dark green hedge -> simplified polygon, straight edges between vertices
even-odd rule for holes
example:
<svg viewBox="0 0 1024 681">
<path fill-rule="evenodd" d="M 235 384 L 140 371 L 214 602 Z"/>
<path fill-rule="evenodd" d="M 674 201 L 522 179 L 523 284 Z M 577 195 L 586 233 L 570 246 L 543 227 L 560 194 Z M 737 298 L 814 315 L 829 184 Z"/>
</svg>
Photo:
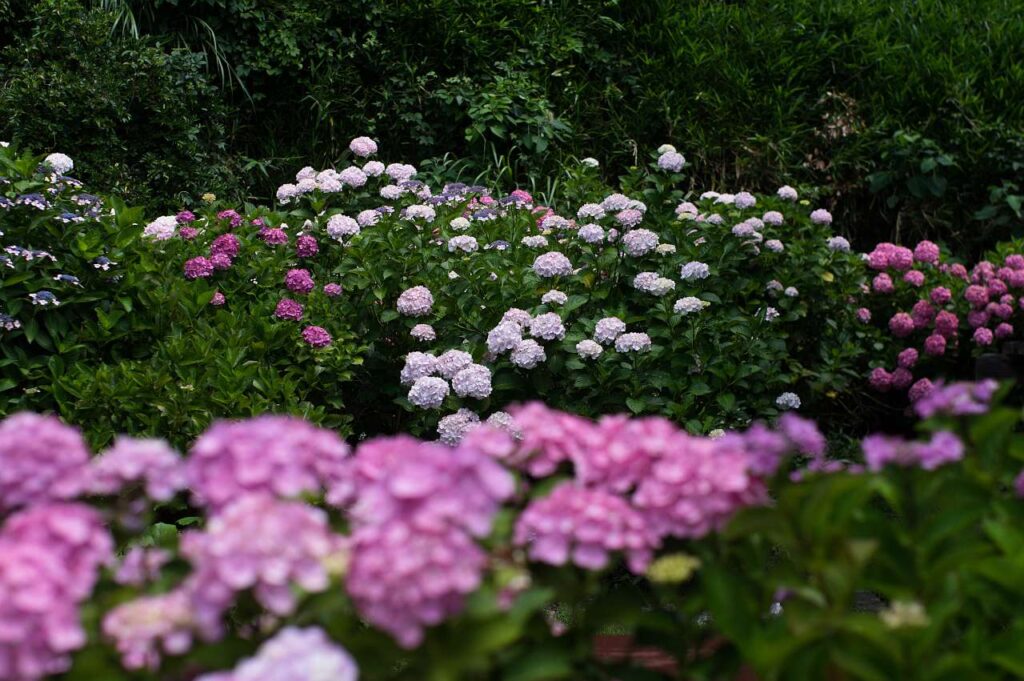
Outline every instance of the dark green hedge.
<svg viewBox="0 0 1024 681">
<path fill-rule="evenodd" d="M 337 158 L 354 134 L 378 136 L 389 158 L 447 158 L 450 170 L 529 185 L 530 179 L 555 178 L 567 156 L 596 156 L 611 176 L 633 163 L 638 153 L 667 141 L 676 144 L 694 163 L 693 186 L 769 189 L 783 182 L 820 186 L 833 195 L 836 210 L 862 246 L 881 238 L 932 236 L 974 250 L 1010 234 L 1019 223 L 1024 181 L 1024 7 L 1016 0 L 690 0 L 348 0 L 95 0 L 106 9 L 112 44 L 141 34 L 200 55 L 230 114 L 225 134 L 202 126 L 193 137 L 177 126 L 170 133 L 184 147 L 203 138 L 211 145 L 185 169 L 181 189 L 194 192 L 241 167 L 264 195 L 301 165 L 323 166 Z M 17 24 L 22 43 L 4 53 L 4 81 L 25 84 L 41 66 L 24 58 L 53 38 L 45 16 Z M 25 120 L 47 115 L 8 89 L 0 104 L 11 112 L 0 131 L 40 146 L 52 140 Z M 73 128 L 64 146 L 103 156 L 105 144 L 124 155 L 126 138 L 146 121 L 130 120 L 119 128 L 127 136 L 95 141 Z M 171 168 L 156 170 L 149 191 L 164 199 L 174 193 Z M 209 115 L 194 93 L 182 101 L 184 113 Z M 71 67 L 61 59 L 49 71 Z M 153 89 L 172 86 L 159 78 Z M 551 179 L 534 188 L 552 189 Z"/>
</svg>

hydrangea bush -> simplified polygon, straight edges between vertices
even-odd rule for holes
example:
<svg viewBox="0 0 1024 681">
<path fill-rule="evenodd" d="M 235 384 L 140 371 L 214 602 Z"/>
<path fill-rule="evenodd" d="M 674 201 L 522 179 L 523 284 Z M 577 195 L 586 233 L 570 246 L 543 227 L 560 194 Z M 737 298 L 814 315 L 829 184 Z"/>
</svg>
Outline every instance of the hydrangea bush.
<svg viewBox="0 0 1024 681">
<path fill-rule="evenodd" d="M 849 459 L 830 457 L 815 423 L 791 413 L 713 438 L 690 435 L 663 417 L 610 415 L 596 421 L 533 403 L 513 407 L 501 417 L 468 424 L 456 446 L 401 435 L 365 440 L 352 449 L 336 434 L 290 416 L 215 423 L 181 456 L 163 442 L 124 438 L 94 457 L 77 430 L 50 416 L 20 413 L 0 421 L 0 656 L 0 680 L 60 678 L 249 680 L 533 678 L 658 678 L 637 658 L 610 658 L 599 651 L 600 634 L 613 629 L 661 649 L 663 658 L 689 678 L 731 678 L 746 664 L 766 678 L 1003 678 L 1019 669 L 1023 597 L 1024 450 L 1017 411 L 990 406 L 998 397 L 993 385 L 956 384 L 936 390 L 919 404 L 921 437 L 869 436 Z"/>
<path fill-rule="evenodd" d="M 52 406 L 40 393 L 54 374 L 60 375 L 69 360 L 95 354 L 117 336 L 124 316 L 131 310 L 131 303 L 122 295 L 123 249 L 138 235 L 132 223 L 141 216 L 141 210 L 128 208 L 116 201 L 110 203 L 88 192 L 74 176 L 74 161 L 63 153 L 52 153 L 44 157 L 21 152 L 5 142 L 0 145 L 0 413 L 6 404 Z"/>
<path fill-rule="evenodd" d="M 857 361 L 864 354 L 849 299 L 857 293 L 863 267 L 831 225 L 831 216 L 785 186 L 772 196 L 707 192 L 687 199 L 678 187 L 685 171 L 684 158 L 667 144 L 616 191 L 598 185 L 588 167 L 580 167 L 565 206 L 547 208 L 521 189 L 502 196 L 484 187 L 453 183 L 432 187 L 418 179 L 415 166 L 370 160 L 377 146 L 354 140 L 352 164 L 339 170 L 305 168 L 278 190 L 276 207 L 239 210 L 220 206 L 153 219 L 143 232 L 147 256 L 168 265 L 146 285 L 159 289 L 186 286 L 213 303 L 206 314 L 216 317 L 226 308 L 275 325 L 316 358 L 358 347 L 363 367 L 341 376 L 325 365 L 317 380 L 334 382 L 363 433 L 404 430 L 433 435 L 439 422 L 465 408 L 481 419 L 514 401 L 535 399 L 592 416 L 622 410 L 667 415 L 699 433 L 804 406 L 825 410 L 857 377 Z M 444 366 L 458 356 L 458 371 Z"/>
</svg>

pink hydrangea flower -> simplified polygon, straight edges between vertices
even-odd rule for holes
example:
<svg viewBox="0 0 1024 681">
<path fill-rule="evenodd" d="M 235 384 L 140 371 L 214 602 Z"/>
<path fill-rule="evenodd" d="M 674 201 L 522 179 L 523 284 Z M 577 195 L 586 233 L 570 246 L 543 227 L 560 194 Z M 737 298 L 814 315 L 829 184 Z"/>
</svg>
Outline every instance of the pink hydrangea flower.
<svg viewBox="0 0 1024 681">
<path fill-rule="evenodd" d="M 13 414 L 0 422 L 0 513 L 29 504 L 36 504 L 47 500 L 72 498 L 80 493 L 87 480 L 87 464 L 90 456 L 89 451 L 79 431 L 62 423 L 58 418 L 24 412 Z"/>
<path fill-rule="evenodd" d="M 959 382 L 946 385 L 939 383 L 933 386 L 926 398 L 919 401 L 915 404 L 915 412 L 922 418 L 929 418 L 937 414 L 953 416 L 973 415 L 986 413 L 989 408 L 989 403 L 998 387 L 998 383 L 992 379 L 978 382 Z"/>
<path fill-rule="evenodd" d="M 180 229 L 178 232 L 179 237 L 187 241 L 191 241 L 195 239 L 198 234 L 198 230 L 195 228 L 190 226 L 180 227 Z"/>
<path fill-rule="evenodd" d="M 989 292 L 986 287 L 978 285 L 971 285 L 966 288 L 964 295 L 964 298 L 976 308 L 982 307 L 989 302 Z"/>
<path fill-rule="evenodd" d="M 286 244 L 288 241 L 288 237 L 285 231 L 279 228 L 263 228 L 258 233 L 259 238 L 267 244 L 272 246 Z"/>
<path fill-rule="evenodd" d="M 987 346 L 992 344 L 993 340 L 993 333 L 989 328 L 980 327 L 975 330 L 972 338 L 975 343 L 980 346 Z"/>
<path fill-rule="evenodd" d="M 869 309 L 861 307 L 856 312 L 856 316 L 859 321 L 863 323 L 869 323 L 871 319 L 871 313 Z"/>
<path fill-rule="evenodd" d="M 929 295 L 932 302 L 937 305 L 943 305 L 951 301 L 952 297 L 951 291 L 945 287 L 940 286 L 932 289 Z"/>
<path fill-rule="evenodd" d="M 919 356 L 917 350 L 913 348 L 907 348 L 899 353 L 897 363 L 899 367 L 909 369 L 914 367 L 918 360 Z"/>
<path fill-rule="evenodd" d="M 399 297 L 397 301 L 397 308 L 400 314 L 405 316 L 420 317 L 430 314 L 434 301 L 433 297 L 429 289 L 424 286 L 415 286 L 404 291 Z"/>
<path fill-rule="evenodd" d="M 232 264 L 232 259 L 228 255 L 221 253 L 210 255 L 209 261 L 215 270 L 226 270 L 230 268 Z"/>
<path fill-rule="evenodd" d="M 925 279 L 924 273 L 918 270 L 910 270 L 905 273 L 903 277 L 904 281 L 915 287 L 920 287 L 924 285 Z"/>
<path fill-rule="evenodd" d="M 584 488 L 572 482 L 563 482 L 544 498 L 532 501 L 520 516 L 515 526 L 514 541 L 519 546 L 527 546 L 531 560 L 560 566 L 570 562 L 585 569 L 598 570 L 608 565 L 611 554 L 620 552 L 625 555 L 630 570 L 641 575 L 649 564 L 659 540 L 641 513 L 631 507 L 623 498 L 602 490 Z"/>
<path fill-rule="evenodd" d="M 872 370 L 869 377 L 869 383 L 874 389 L 880 392 L 886 392 L 892 388 L 892 377 L 890 373 L 883 368 L 879 367 Z"/>
<path fill-rule="evenodd" d="M 324 285 L 323 290 L 324 294 L 328 297 L 337 297 L 341 295 L 343 291 L 342 286 L 336 283 L 329 283 Z"/>
<path fill-rule="evenodd" d="M 373 139 L 363 136 L 352 139 L 348 148 L 357 156 L 364 158 L 368 157 L 376 153 L 378 148 L 376 143 Z"/>
<path fill-rule="evenodd" d="M 1015 328 L 1009 323 L 1003 322 L 996 327 L 994 334 L 996 339 L 1000 339 L 1000 340 L 1012 337 Z"/>
<path fill-rule="evenodd" d="M 888 465 L 918 466 L 926 470 L 933 470 L 937 467 L 963 459 L 964 445 L 957 436 L 947 431 L 941 431 L 934 434 L 928 442 L 909 442 L 901 439 L 883 435 L 872 435 L 865 438 L 862 444 L 865 460 L 870 470 L 877 471 Z"/>
<path fill-rule="evenodd" d="M 193 600 L 228 607 L 237 593 L 250 590 L 261 605 L 275 615 L 291 614 L 297 604 L 293 583 L 309 593 L 327 590 L 334 566 L 344 565 L 347 541 L 332 532 L 325 512 L 301 502 L 281 501 L 267 494 L 249 494 L 241 497 L 214 515 L 201 531 L 188 531 L 180 537 L 181 554 L 194 565 L 190 581 Z"/>
<path fill-rule="evenodd" d="M 241 421 L 217 421 L 198 438 L 190 449 L 185 468 L 189 486 L 198 504 L 214 509 L 223 508 L 234 500 L 249 494 L 268 493 L 287 498 L 320 491 L 336 484 L 344 477 L 349 448 L 337 434 L 294 417 L 267 415 Z"/>
<path fill-rule="evenodd" d="M 911 403 L 915 403 L 929 395 L 933 391 L 934 387 L 931 381 L 926 378 L 922 378 L 914 383 L 909 390 L 908 396 Z"/>
<path fill-rule="evenodd" d="M 938 334 L 948 339 L 956 336 L 959 325 L 959 320 L 956 315 L 948 311 L 941 311 L 936 315 L 935 322 L 935 328 Z"/>
<path fill-rule="evenodd" d="M 461 611 L 466 597 L 479 587 L 487 558 L 483 551 L 461 530 L 448 525 L 427 529 L 415 527 L 400 520 L 379 525 L 368 525 L 357 530 L 352 536 L 351 557 L 346 576 L 346 588 L 361 616 L 370 623 L 389 633 L 405 648 L 414 648 L 422 642 L 424 629 L 439 623 Z"/>
<path fill-rule="evenodd" d="M 880 273 L 872 280 L 872 288 L 876 293 L 887 294 L 891 293 L 895 290 L 893 282 L 890 276 L 885 273 Z"/>
<path fill-rule="evenodd" d="M 187 652 L 193 644 L 193 631 L 196 626 L 190 594 L 185 589 L 176 589 L 165 594 L 141 597 L 121 604 L 109 611 L 103 619 L 102 626 L 104 635 L 112 641 L 121 658 L 122 665 L 129 670 L 158 669 L 162 654 L 178 655 Z"/>
<path fill-rule="evenodd" d="M 945 352 L 947 342 L 944 336 L 938 334 L 934 334 L 927 337 L 924 343 L 924 347 L 925 353 L 931 356 L 942 356 Z"/>
<path fill-rule="evenodd" d="M 90 461 L 88 490 L 93 494 L 110 495 L 121 493 L 135 483 L 143 487 L 148 497 L 157 501 L 168 501 L 187 485 L 181 458 L 165 441 L 158 439 L 138 439 L 122 436 L 117 439 L 112 447 Z"/>
</svg>

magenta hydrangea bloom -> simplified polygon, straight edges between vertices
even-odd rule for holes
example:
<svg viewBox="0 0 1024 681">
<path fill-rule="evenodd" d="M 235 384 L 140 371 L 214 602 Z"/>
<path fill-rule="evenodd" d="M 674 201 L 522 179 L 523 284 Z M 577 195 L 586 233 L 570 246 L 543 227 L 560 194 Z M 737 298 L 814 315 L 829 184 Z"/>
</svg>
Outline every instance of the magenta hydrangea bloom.
<svg viewBox="0 0 1024 681">
<path fill-rule="evenodd" d="M 952 298 L 952 293 L 948 288 L 941 286 L 932 289 L 929 295 L 932 302 L 937 305 L 943 305 L 949 302 Z"/>
<path fill-rule="evenodd" d="M 738 509 L 765 501 L 764 485 L 751 472 L 749 459 L 745 452 L 722 449 L 712 440 L 685 436 L 675 448 L 653 463 L 649 475 L 641 481 L 632 497 L 632 505 L 643 513 L 649 524 L 659 536 L 672 536 L 680 538 L 698 538 L 722 527 Z"/>
<path fill-rule="evenodd" d="M 973 341 L 980 346 L 987 346 L 992 344 L 994 337 L 992 330 L 982 327 L 976 329 L 973 335 Z"/>
<path fill-rule="evenodd" d="M 917 402 L 923 398 L 928 396 L 935 389 L 933 384 L 928 378 L 922 378 L 915 382 L 910 388 L 908 392 L 908 397 L 911 403 Z"/>
<path fill-rule="evenodd" d="M 856 312 L 856 316 L 859 321 L 863 323 L 868 323 L 871 319 L 871 313 L 869 309 L 865 308 L 859 308 Z"/>
<path fill-rule="evenodd" d="M 924 343 L 924 349 L 925 353 L 931 356 L 941 356 L 945 353 L 947 341 L 944 336 L 938 334 L 934 334 L 927 337 Z"/>
<path fill-rule="evenodd" d="M 450 447 L 437 443 L 425 442 L 404 435 L 371 440 L 360 445 L 351 461 L 350 475 L 332 490 L 328 498 L 335 505 L 350 507 L 350 515 L 356 527 L 400 521 L 416 528 L 435 529 L 447 526 L 457 527 L 475 536 L 485 536 L 490 530 L 492 520 L 502 502 L 510 497 L 514 490 L 514 479 L 501 465 L 475 447 Z"/>
<path fill-rule="evenodd" d="M 814 422 L 809 419 L 804 418 L 792 413 L 786 413 L 781 416 L 778 423 L 779 429 L 796 450 L 806 455 L 818 458 L 823 457 L 827 445 L 827 441 Z"/>
<path fill-rule="evenodd" d="M 112 641 L 121 658 L 122 665 L 129 670 L 158 669 L 163 654 L 177 655 L 185 653 L 192 647 L 194 630 L 197 624 L 194 618 L 192 601 L 189 593 L 183 589 L 176 589 L 165 594 L 141 597 L 121 604 L 109 611 L 103 619 L 102 628 L 104 635 Z"/>
<path fill-rule="evenodd" d="M 587 427 L 574 428 L 573 435 L 579 439 L 578 446 L 573 446 L 570 454 L 578 481 L 588 486 L 601 488 L 616 493 L 630 492 L 649 473 L 651 465 L 668 451 L 686 444 L 684 434 L 669 420 L 659 417 L 630 418 L 624 415 L 603 416 L 595 425 L 585 421 Z"/>
<path fill-rule="evenodd" d="M 138 439 L 122 436 L 117 439 L 112 447 L 89 462 L 88 489 L 92 494 L 112 495 L 121 493 L 133 485 L 141 485 L 148 497 L 157 501 L 167 501 L 186 486 L 183 462 L 177 453 L 162 439 Z"/>
<path fill-rule="evenodd" d="M 928 264 L 937 264 L 940 256 L 940 250 L 939 246 L 930 241 L 924 240 L 917 244 L 913 253 L 914 259 L 918 262 Z"/>
<path fill-rule="evenodd" d="M 114 577 L 115 582 L 122 585 L 143 586 L 154 581 L 159 577 L 161 568 L 173 559 L 173 555 L 168 551 L 157 548 L 145 548 L 141 546 L 133 546 L 119 562 Z"/>
<path fill-rule="evenodd" d="M 585 569 L 598 570 L 607 566 L 612 553 L 623 553 L 632 572 L 642 575 L 650 562 L 659 540 L 641 513 L 633 509 L 623 498 L 599 489 L 588 489 L 569 481 L 560 484 L 546 497 L 532 501 L 518 518 L 514 534 L 514 543 L 527 547 L 532 560 L 560 566 L 570 562 Z"/>
<path fill-rule="evenodd" d="M 892 376 L 886 369 L 879 367 L 872 370 L 869 376 L 869 382 L 872 388 L 880 392 L 886 392 L 892 388 Z"/>
<path fill-rule="evenodd" d="M 200 278 L 209 278 L 214 273 L 214 267 L 210 260 L 203 256 L 199 256 L 186 261 L 184 265 L 184 274 L 186 279 L 193 280 Z"/>
<path fill-rule="evenodd" d="M 304 269 L 291 269 L 286 273 L 285 282 L 287 288 L 292 292 L 305 294 L 311 292 L 314 287 L 314 282 L 308 270 Z"/>
<path fill-rule="evenodd" d="M 285 231 L 279 228 L 263 228 L 258 233 L 259 238 L 267 244 L 272 246 L 286 244 L 288 241 L 288 237 Z"/>
<path fill-rule="evenodd" d="M 947 339 L 955 337 L 959 326 L 959 320 L 956 315 L 951 312 L 943 310 L 936 315 L 935 322 L 935 328 L 937 333 L 941 336 Z"/>
<path fill-rule="evenodd" d="M 905 273 L 903 277 L 904 281 L 915 287 L 920 287 L 924 285 L 925 281 L 925 277 L 924 273 L 918 270 L 910 270 Z"/>
<path fill-rule="evenodd" d="M 235 234 L 226 233 L 215 238 L 211 244 L 210 249 L 211 255 L 223 254 L 231 258 L 236 257 L 240 250 L 240 240 Z"/>
<path fill-rule="evenodd" d="M 226 304 L 226 299 L 223 293 L 219 291 L 215 291 L 213 296 L 210 301 L 210 305 L 218 307 Z"/>
<path fill-rule="evenodd" d="M 400 314 L 407 316 L 418 317 L 430 314 L 434 301 L 433 297 L 429 289 L 424 286 L 416 286 L 404 291 L 399 297 L 397 301 L 397 308 Z"/>
<path fill-rule="evenodd" d="M 341 295 L 343 291 L 342 286 L 336 283 L 329 283 L 323 286 L 323 290 L 324 294 L 328 297 L 337 297 Z"/>
<path fill-rule="evenodd" d="M 900 312 L 894 315 L 889 321 L 888 326 L 893 335 L 901 338 L 910 335 L 913 331 L 915 326 L 913 318 L 908 313 Z"/>
<path fill-rule="evenodd" d="M 215 270 L 226 270 L 230 268 L 232 264 L 232 259 L 228 255 L 221 253 L 210 255 L 209 261 Z"/>
<path fill-rule="evenodd" d="M 928 395 L 917 401 L 913 407 L 920 418 L 929 418 L 938 414 L 950 416 L 960 416 L 986 413 L 989 408 L 989 403 L 998 386 L 996 381 L 990 379 L 978 382 L 958 382 L 946 385 L 940 382 L 933 386 Z"/>
<path fill-rule="evenodd" d="M 181 228 L 178 232 L 178 236 L 184 240 L 189 241 L 195 239 L 198 234 L 198 230 L 195 228 L 190 226 L 186 226 Z"/>
<path fill-rule="evenodd" d="M 190 223 L 196 220 L 196 217 L 194 213 L 188 210 L 181 211 L 175 216 L 178 223 L 181 224 L 185 224 Z"/>
<path fill-rule="evenodd" d="M 299 258 L 310 258 L 315 256 L 319 250 L 318 244 L 315 238 L 309 235 L 298 236 L 296 243 L 296 253 Z"/>
<path fill-rule="evenodd" d="M 251 494 L 242 497 L 214 515 L 202 531 L 188 531 L 181 536 L 181 554 L 193 564 L 190 580 L 193 601 L 228 607 L 237 593 L 250 590 L 261 605 L 275 615 L 291 614 L 298 602 L 292 584 L 308 592 L 321 592 L 329 586 L 332 566 L 343 567 L 347 544 L 345 538 L 332 532 L 325 512 L 301 502 L 279 500 L 267 494 Z"/>
<path fill-rule="evenodd" d="M 306 327 L 302 332 L 302 339 L 311 347 L 327 347 L 334 340 L 328 330 L 323 327 Z"/>
<path fill-rule="evenodd" d="M 283 497 L 293 497 L 307 493 L 315 494 L 338 483 L 345 475 L 345 462 L 349 453 L 348 445 L 333 431 L 315 426 L 301 419 L 287 416 L 268 415 L 241 421 L 217 421 L 198 438 L 190 449 L 185 468 L 188 482 L 198 504 L 218 510 L 245 494 L 268 493 Z"/>
<path fill-rule="evenodd" d="M 913 348 L 906 348 L 898 354 L 897 364 L 899 367 L 909 369 L 914 367 L 918 360 L 919 354 L 917 350 Z"/>
<path fill-rule="evenodd" d="M 26 505 L 50 500 L 71 498 L 81 492 L 86 482 L 86 467 L 90 456 L 89 451 L 79 431 L 62 423 L 58 418 L 25 412 L 12 415 L 0 422 L 0 513 Z"/>
<path fill-rule="evenodd" d="M 274 316 L 280 319 L 295 321 L 301 321 L 304 311 L 303 306 L 298 302 L 292 299 L 284 298 L 279 301 L 275 309 Z"/>
<path fill-rule="evenodd" d="M 876 293 L 887 294 L 892 293 L 895 289 L 892 279 L 887 273 L 880 273 L 872 280 L 872 288 Z"/>
<path fill-rule="evenodd" d="M 195 681 L 357 681 L 358 669 L 355 662 L 345 649 L 331 641 L 321 628 L 313 627 L 305 628 L 286 627 L 262 645 L 255 656 L 242 661 L 233 672 L 208 674 L 198 677 Z"/>
<path fill-rule="evenodd" d="M 989 292 L 986 287 L 978 285 L 970 285 L 965 289 L 964 298 L 976 308 L 985 306 L 989 301 Z"/>
<path fill-rule="evenodd" d="M 232 228 L 239 226 L 243 220 L 242 216 L 236 211 L 232 209 L 227 209 L 217 213 L 217 218 L 223 220 L 229 220 Z"/>
<path fill-rule="evenodd" d="M 381 525 L 368 525 L 356 531 L 352 538 L 351 557 L 346 577 L 346 588 L 364 620 L 391 634 L 404 648 L 414 648 L 422 642 L 424 628 L 438 624 L 461 611 L 466 597 L 480 586 L 487 556 L 466 533 L 447 525 L 427 530 L 413 527 L 403 521 L 394 521 Z"/>
</svg>

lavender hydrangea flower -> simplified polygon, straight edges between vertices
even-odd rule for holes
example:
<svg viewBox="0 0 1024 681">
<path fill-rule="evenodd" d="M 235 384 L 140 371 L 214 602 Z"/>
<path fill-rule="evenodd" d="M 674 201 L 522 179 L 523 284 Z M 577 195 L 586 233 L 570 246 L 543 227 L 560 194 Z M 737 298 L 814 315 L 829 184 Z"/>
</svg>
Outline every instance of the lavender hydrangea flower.
<svg viewBox="0 0 1024 681">
<path fill-rule="evenodd" d="M 685 159 L 683 155 L 673 150 L 660 155 L 657 162 L 658 168 L 672 172 L 680 172 L 685 164 Z"/>
<path fill-rule="evenodd" d="M 710 272 L 709 266 L 703 262 L 693 261 L 685 264 L 681 267 L 680 276 L 684 281 L 695 281 L 705 279 L 709 276 Z"/>
<path fill-rule="evenodd" d="M 437 372 L 437 358 L 432 354 L 414 351 L 409 353 L 405 359 L 405 364 L 401 372 L 400 380 L 402 385 L 411 385 L 420 378 L 433 375 Z"/>
<path fill-rule="evenodd" d="M 573 268 L 571 263 L 565 255 L 556 251 L 552 251 L 547 253 L 537 256 L 532 267 L 534 273 L 543 278 L 549 278 L 557 276 L 567 276 L 572 274 Z"/>
<path fill-rule="evenodd" d="M 676 300 L 673 307 L 673 311 L 678 314 L 687 315 L 701 311 L 710 304 L 698 298 L 689 296 Z"/>
<path fill-rule="evenodd" d="M 615 212 L 623 210 L 628 207 L 630 199 L 625 195 L 617 193 L 613 193 L 603 199 L 600 205 L 607 212 Z"/>
<path fill-rule="evenodd" d="M 626 325 L 623 321 L 616 317 L 607 317 L 598 321 L 595 328 L 594 338 L 598 342 L 605 345 L 611 344 L 622 334 L 626 332 Z"/>
<path fill-rule="evenodd" d="M 830 225 L 832 222 L 832 216 L 829 211 L 822 209 L 817 209 L 810 214 L 810 221 L 815 224 L 826 225 Z"/>
<path fill-rule="evenodd" d="M 487 347 L 490 352 L 498 354 L 514 349 L 523 341 L 522 336 L 522 327 L 517 323 L 510 321 L 503 321 L 496 326 L 488 333 L 487 340 Z"/>
<path fill-rule="evenodd" d="M 630 352 L 645 352 L 651 349 L 651 340 L 648 334 L 640 332 L 633 332 L 620 335 L 615 341 L 615 350 L 621 353 Z"/>
<path fill-rule="evenodd" d="M 417 340 L 424 342 L 428 342 L 436 340 L 436 333 L 433 328 L 433 327 L 427 324 L 417 324 L 410 330 L 410 336 Z"/>
<path fill-rule="evenodd" d="M 634 208 L 628 208 L 618 212 L 615 216 L 616 221 L 625 229 L 631 229 L 637 226 L 642 220 L 644 215 L 642 211 Z"/>
<path fill-rule="evenodd" d="M 558 290 L 553 289 L 545 293 L 541 298 L 541 303 L 551 305 L 564 305 L 568 300 L 568 296 L 564 293 Z"/>
<path fill-rule="evenodd" d="M 473 236 L 463 235 L 451 237 L 448 242 L 448 252 L 460 251 L 466 253 L 472 253 L 477 251 L 479 247 L 477 240 Z"/>
<path fill-rule="evenodd" d="M 356 188 L 364 186 L 368 180 L 366 173 L 358 167 L 351 166 L 344 169 L 337 175 L 338 179 L 343 186 L 350 186 Z"/>
<path fill-rule="evenodd" d="M 593 203 L 586 203 L 579 208 L 577 212 L 577 217 L 581 220 L 591 219 L 592 220 L 599 220 L 605 216 L 605 211 L 601 205 Z"/>
<path fill-rule="evenodd" d="M 622 241 L 623 250 L 630 256 L 637 257 L 647 254 L 656 248 L 659 242 L 659 238 L 657 234 L 647 229 L 636 229 L 629 232 L 623 236 Z"/>
<path fill-rule="evenodd" d="M 470 364 L 456 373 L 452 380 L 452 388 L 459 397 L 470 397 L 476 399 L 484 399 L 491 395 L 492 389 L 490 369 L 478 364 Z"/>
<path fill-rule="evenodd" d="M 777 406 L 782 409 L 799 409 L 801 405 L 801 400 L 795 393 L 789 392 L 784 392 L 777 397 L 775 401 L 776 405 Z"/>
<path fill-rule="evenodd" d="M 777 190 L 777 196 L 783 200 L 792 201 L 796 201 L 798 197 L 798 193 L 794 188 L 787 185 L 784 185 Z"/>
<path fill-rule="evenodd" d="M 326 226 L 326 230 L 329 236 L 335 240 L 342 241 L 346 238 L 355 236 L 361 232 L 360 222 L 342 214 L 335 214 L 329 218 Z M 369 211 L 376 215 L 375 211 Z"/>
<path fill-rule="evenodd" d="M 513 364 L 521 368 L 528 369 L 532 369 L 546 360 L 546 354 L 543 347 L 534 340 L 527 339 L 520 342 L 512 351 L 510 359 Z"/>
<path fill-rule="evenodd" d="M 539 235 L 532 235 L 528 236 L 524 236 L 520 242 L 524 247 L 531 248 L 542 248 L 547 247 L 548 241 L 546 237 Z"/>
<path fill-rule="evenodd" d="M 603 353 L 603 347 L 598 343 L 588 338 L 577 343 L 575 347 L 577 354 L 583 359 L 595 359 Z"/>
<path fill-rule="evenodd" d="M 291 269 L 286 273 L 285 284 L 288 289 L 293 292 L 307 294 L 312 291 L 315 285 L 313 280 L 308 270 L 304 269 Z"/>
<path fill-rule="evenodd" d="M 331 641 L 321 628 L 313 627 L 306 628 L 286 627 L 261 646 L 254 657 L 244 660 L 231 672 L 202 675 L 195 681 L 356 681 L 358 677 L 358 668 L 354 660 L 345 649 Z"/>
<path fill-rule="evenodd" d="M 409 391 L 408 398 L 413 405 L 424 409 L 437 409 L 442 405 L 450 390 L 448 383 L 441 378 L 429 376 L 416 379 Z"/>
<path fill-rule="evenodd" d="M 603 228 L 596 224 L 591 223 L 581 226 L 577 233 L 578 238 L 586 243 L 592 244 L 601 243 L 604 239 L 605 233 Z"/>
<path fill-rule="evenodd" d="M 377 143 L 371 138 L 364 136 L 353 138 L 349 144 L 349 148 L 356 156 L 365 158 L 371 156 L 377 152 Z"/>
<path fill-rule="evenodd" d="M 473 364 L 473 359 L 470 353 L 460 350 L 453 349 L 445 352 L 438 357 L 436 363 L 436 370 L 439 375 L 446 380 L 450 380 L 461 370 Z"/>
<path fill-rule="evenodd" d="M 553 312 L 549 312 L 537 316 L 530 322 L 529 331 L 532 336 L 545 340 L 563 340 L 566 330 L 559 315 Z"/>
<path fill-rule="evenodd" d="M 458 445 L 469 431 L 479 425 L 480 419 L 476 413 L 468 409 L 462 408 L 455 413 L 447 415 L 439 420 L 437 429 L 440 441 L 451 446 Z"/>
<path fill-rule="evenodd" d="M 377 177 L 385 173 L 385 165 L 378 161 L 368 161 L 362 168 L 363 172 L 369 177 Z"/>
<path fill-rule="evenodd" d="M 413 204 L 404 209 L 403 214 L 404 218 L 411 221 L 421 220 L 428 223 L 433 222 L 436 216 L 436 212 L 432 207 L 419 204 Z"/>
</svg>

